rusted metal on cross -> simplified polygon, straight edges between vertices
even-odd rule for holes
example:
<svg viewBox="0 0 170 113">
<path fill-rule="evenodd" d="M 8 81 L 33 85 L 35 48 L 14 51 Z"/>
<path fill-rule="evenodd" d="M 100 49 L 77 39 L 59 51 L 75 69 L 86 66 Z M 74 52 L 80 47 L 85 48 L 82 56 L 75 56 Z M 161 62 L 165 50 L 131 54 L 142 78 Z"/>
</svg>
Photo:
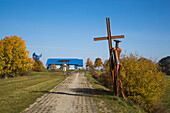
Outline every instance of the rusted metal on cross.
<svg viewBox="0 0 170 113">
<path fill-rule="evenodd" d="M 116 36 L 111 36 L 110 26 L 110 22 L 108 17 L 106 18 L 107 28 L 107 32 L 108 36 L 106 37 L 104 37 L 94 38 L 94 41 L 107 40 L 108 40 L 109 45 L 110 59 L 109 57 L 110 67 L 110 71 L 113 81 L 113 89 L 114 95 L 117 95 L 118 97 L 119 91 L 119 87 L 120 87 L 123 98 L 125 99 L 125 96 L 123 90 L 122 84 L 119 78 L 120 74 L 120 69 L 121 71 L 122 64 L 120 64 L 119 60 L 120 54 L 122 50 L 120 49 L 118 45 L 120 41 L 116 40 L 115 39 L 116 44 L 115 48 L 112 47 L 112 40 L 110 39 L 114 39 L 124 38 L 124 35 Z M 113 55 L 114 57 L 115 62 L 113 62 Z M 114 69 L 115 65 L 116 67 L 115 72 Z"/>
</svg>

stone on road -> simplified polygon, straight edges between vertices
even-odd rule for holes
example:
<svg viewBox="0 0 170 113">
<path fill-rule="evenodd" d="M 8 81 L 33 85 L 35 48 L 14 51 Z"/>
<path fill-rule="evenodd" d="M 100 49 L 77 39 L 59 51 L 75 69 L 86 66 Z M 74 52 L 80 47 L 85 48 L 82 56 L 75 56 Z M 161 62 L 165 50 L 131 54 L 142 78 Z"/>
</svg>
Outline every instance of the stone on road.
<svg viewBox="0 0 170 113">
<path fill-rule="evenodd" d="M 24 113 L 98 113 L 97 108 L 92 98 L 93 90 L 92 86 L 84 75 L 84 73 L 75 73 L 68 77 L 62 82 L 54 88 L 55 89 L 50 90 L 48 94 L 46 94 L 40 98 L 28 108 L 26 109 L 25 109 Z"/>
</svg>

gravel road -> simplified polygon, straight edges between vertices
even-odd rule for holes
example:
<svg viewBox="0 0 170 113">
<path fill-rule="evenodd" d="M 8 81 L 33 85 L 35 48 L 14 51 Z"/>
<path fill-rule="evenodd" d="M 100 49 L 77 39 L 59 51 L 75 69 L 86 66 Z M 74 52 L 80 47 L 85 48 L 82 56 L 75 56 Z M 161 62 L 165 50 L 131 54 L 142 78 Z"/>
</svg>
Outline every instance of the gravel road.
<svg viewBox="0 0 170 113">
<path fill-rule="evenodd" d="M 84 73 L 75 73 L 73 74 L 65 79 L 65 80 L 55 87 L 54 89 L 50 90 L 48 94 L 46 94 L 40 98 L 36 99 L 38 100 L 23 112 L 24 113 L 98 113 L 97 108 L 92 98 L 93 90 L 92 86 L 84 75 Z"/>
</svg>

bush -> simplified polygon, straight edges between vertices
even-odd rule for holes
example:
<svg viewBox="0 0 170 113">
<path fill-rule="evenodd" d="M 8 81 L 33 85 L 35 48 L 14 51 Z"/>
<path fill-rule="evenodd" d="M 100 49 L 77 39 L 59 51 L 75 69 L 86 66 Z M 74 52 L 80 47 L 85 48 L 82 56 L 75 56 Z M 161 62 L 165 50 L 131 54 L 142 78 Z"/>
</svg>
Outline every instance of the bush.
<svg viewBox="0 0 170 113">
<path fill-rule="evenodd" d="M 100 74 L 98 70 L 97 71 L 93 71 L 93 74 L 92 74 L 94 78 L 98 80 L 99 82 L 100 80 Z"/>
<path fill-rule="evenodd" d="M 40 60 L 36 60 L 33 65 L 33 66 L 32 70 L 35 71 L 40 72 L 44 70 L 45 70 L 45 69 L 42 62 Z"/>
<path fill-rule="evenodd" d="M 163 80 L 164 76 L 164 75 L 160 70 L 158 64 L 155 63 L 157 62 L 152 62 L 152 61 L 141 57 L 141 58 L 138 59 L 137 55 L 130 54 L 129 56 L 125 56 L 124 54 L 121 60 L 122 64 L 123 64 L 120 78 L 122 82 L 125 94 L 128 99 L 132 99 L 133 100 L 139 105 L 140 105 L 146 109 L 147 111 L 152 112 L 155 108 L 160 102 L 161 100 L 160 98 L 164 91 L 165 84 Z"/>
<path fill-rule="evenodd" d="M 165 88 L 165 82 L 163 81 L 164 75 L 159 68 L 158 64 L 157 63 L 142 57 L 138 58 L 138 55 L 136 55 L 130 54 L 129 56 L 123 55 L 121 59 L 121 63 L 123 64 L 120 77 L 121 81 L 123 85 L 123 89 L 126 97 L 128 100 L 133 100 L 135 103 L 144 108 L 149 112 L 157 111 L 156 110 L 158 106 L 161 101 L 161 96 L 163 95 Z M 105 61 L 104 65 L 102 66 L 105 68 L 105 72 L 99 73 L 98 71 L 92 70 L 91 70 L 93 77 L 99 81 L 103 85 L 112 90 L 113 86 L 112 78 L 110 74 L 110 69 L 108 61 Z"/>
<path fill-rule="evenodd" d="M 100 76 L 100 80 L 99 80 L 102 84 L 104 86 L 110 89 L 111 90 L 113 90 L 113 80 L 111 79 L 113 79 L 111 75 L 107 73 L 102 73 Z"/>
</svg>

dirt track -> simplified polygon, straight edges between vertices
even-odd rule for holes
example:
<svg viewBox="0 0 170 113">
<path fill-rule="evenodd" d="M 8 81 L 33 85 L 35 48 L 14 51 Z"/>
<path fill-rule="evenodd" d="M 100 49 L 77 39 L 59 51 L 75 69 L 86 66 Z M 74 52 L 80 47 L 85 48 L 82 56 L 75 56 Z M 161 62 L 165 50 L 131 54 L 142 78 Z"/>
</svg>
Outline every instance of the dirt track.
<svg viewBox="0 0 170 113">
<path fill-rule="evenodd" d="M 98 113 L 97 110 L 97 108 L 91 96 L 93 92 L 91 84 L 89 83 L 83 73 L 75 73 L 67 78 L 53 89 L 47 94 L 46 94 L 37 100 L 37 101 L 24 111 L 26 113 Z"/>
</svg>

